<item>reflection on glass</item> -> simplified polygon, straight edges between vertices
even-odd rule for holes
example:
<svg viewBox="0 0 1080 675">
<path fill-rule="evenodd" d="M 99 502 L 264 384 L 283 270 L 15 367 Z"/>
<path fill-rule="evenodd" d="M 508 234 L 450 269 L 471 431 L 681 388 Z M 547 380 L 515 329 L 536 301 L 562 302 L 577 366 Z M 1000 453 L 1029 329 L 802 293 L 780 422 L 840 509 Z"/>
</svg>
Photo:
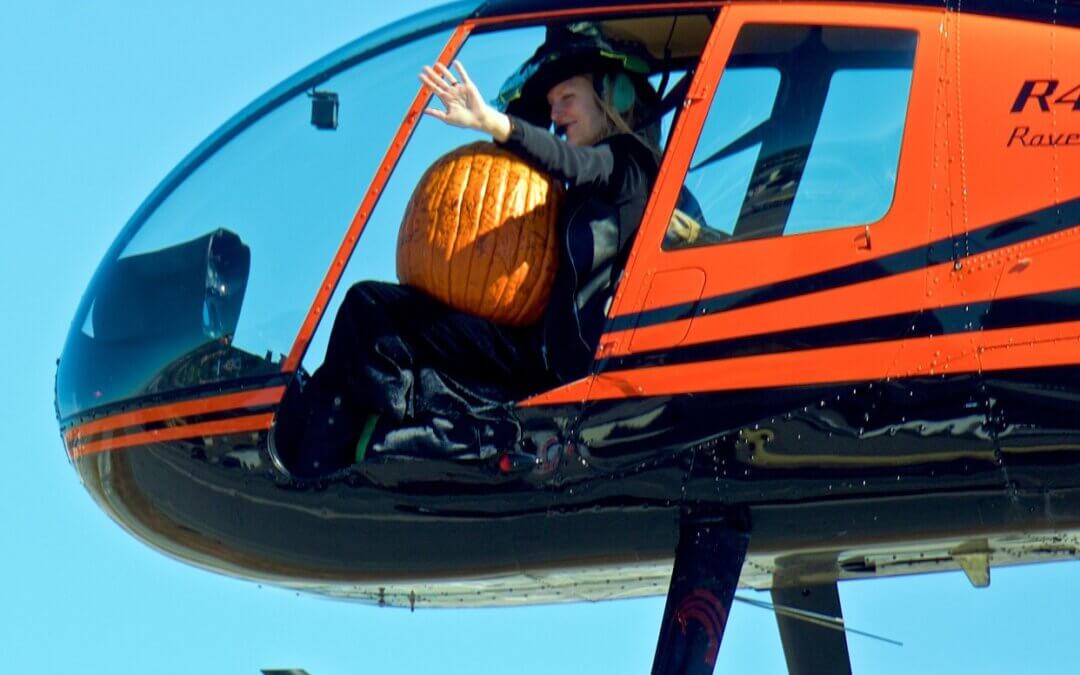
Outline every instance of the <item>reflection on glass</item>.
<svg viewBox="0 0 1080 675">
<path fill-rule="evenodd" d="M 232 141 L 179 187 L 148 221 L 125 250 L 122 257 L 153 250 L 217 226 L 236 232 L 253 251 L 248 294 L 233 345 L 257 353 L 287 353 L 317 288 L 418 86 L 415 75 L 423 63 L 434 59 L 449 36 L 441 32 L 378 57 L 326 81 L 319 88 L 337 93 L 341 102 L 337 131 L 319 131 L 310 124 L 310 101 L 306 94 L 298 95 Z"/>
<path fill-rule="evenodd" d="M 780 72 L 774 68 L 734 68 L 725 72 L 720 82 L 713 104 L 702 131 L 695 157 L 713 158 L 706 166 L 692 164 L 686 179 L 686 186 L 700 203 L 712 228 L 730 236 L 746 196 L 753 170 L 758 158 L 762 142 L 753 138 L 742 144 L 735 145 L 735 141 L 750 133 L 769 118 L 780 82 Z"/>
<path fill-rule="evenodd" d="M 860 70 L 840 70 L 833 74 L 818 129 L 785 230 L 787 235 L 860 223 L 872 223 L 886 214 L 892 201 L 911 74 L 911 69 L 864 69 Z"/>
<path fill-rule="evenodd" d="M 58 374 L 58 400 L 61 416 L 131 397 L 278 373 L 282 356 L 289 351 L 329 264 L 418 86 L 415 76 L 422 64 L 433 61 L 451 34 L 445 30 L 409 42 L 353 66 L 320 83 L 318 89 L 336 92 L 341 100 L 338 130 L 322 132 L 310 124 L 311 104 L 306 91 L 291 97 L 250 125 L 195 169 L 146 219 L 117 259 L 102 269 L 90 290 L 87 315 L 76 319 Z"/>
<path fill-rule="evenodd" d="M 696 196 L 707 224 L 698 240 L 681 246 L 698 246 L 727 241 L 802 233 L 874 222 L 886 214 L 893 197 L 916 46 L 915 32 L 891 29 L 786 25 L 748 25 L 740 31 L 702 132 L 686 180 L 686 188 Z"/>
<path fill-rule="evenodd" d="M 422 175 L 437 158 L 457 147 L 479 140 L 492 140 L 477 132 L 451 128 L 425 115 L 419 123 L 366 226 L 359 243 L 343 275 L 319 327 L 304 358 L 304 367 L 311 373 L 323 361 L 332 323 L 345 294 L 351 285 L 362 280 L 397 282 L 396 263 L 397 237 L 407 204 Z M 514 67 L 527 59 L 544 39 L 545 31 L 542 26 L 476 35 L 468 40 L 457 57 L 465 66 L 481 93 L 489 98 L 493 97 Z M 410 97 L 418 90 L 417 73 L 421 70 L 418 63 L 396 82 L 384 86 L 408 91 Z"/>
</svg>

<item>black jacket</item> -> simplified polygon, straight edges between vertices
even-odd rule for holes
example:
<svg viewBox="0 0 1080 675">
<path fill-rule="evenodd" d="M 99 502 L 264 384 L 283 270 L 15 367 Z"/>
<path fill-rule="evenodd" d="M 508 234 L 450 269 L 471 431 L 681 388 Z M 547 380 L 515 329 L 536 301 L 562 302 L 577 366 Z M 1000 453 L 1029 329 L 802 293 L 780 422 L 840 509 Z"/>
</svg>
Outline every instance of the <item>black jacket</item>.
<svg viewBox="0 0 1080 675">
<path fill-rule="evenodd" d="M 547 131 L 511 116 L 511 134 L 503 146 L 567 185 L 567 194 L 559 219 L 560 262 L 543 322 L 544 357 L 548 367 L 560 382 L 566 382 L 586 375 L 602 331 L 610 297 L 640 221 L 658 170 L 658 158 L 641 139 L 631 134 L 621 134 L 610 137 L 593 146 L 572 146 Z"/>
</svg>

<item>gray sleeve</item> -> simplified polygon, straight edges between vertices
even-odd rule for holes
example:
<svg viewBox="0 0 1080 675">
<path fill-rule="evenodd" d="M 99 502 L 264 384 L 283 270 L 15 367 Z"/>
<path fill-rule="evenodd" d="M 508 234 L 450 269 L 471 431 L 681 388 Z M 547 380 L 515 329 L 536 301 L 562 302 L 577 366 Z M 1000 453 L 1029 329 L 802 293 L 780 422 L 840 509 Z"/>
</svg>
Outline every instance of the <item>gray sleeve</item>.
<svg viewBox="0 0 1080 675">
<path fill-rule="evenodd" d="M 573 146 L 545 130 L 510 115 L 511 131 L 508 140 L 500 145 L 536 165 L 553 176 L 568 183 L 572 187 L 591 184 L 596 185 L 608 185 L 615 171 L 614 154 L 606 142 L 595 146 Z"/>
</svg>

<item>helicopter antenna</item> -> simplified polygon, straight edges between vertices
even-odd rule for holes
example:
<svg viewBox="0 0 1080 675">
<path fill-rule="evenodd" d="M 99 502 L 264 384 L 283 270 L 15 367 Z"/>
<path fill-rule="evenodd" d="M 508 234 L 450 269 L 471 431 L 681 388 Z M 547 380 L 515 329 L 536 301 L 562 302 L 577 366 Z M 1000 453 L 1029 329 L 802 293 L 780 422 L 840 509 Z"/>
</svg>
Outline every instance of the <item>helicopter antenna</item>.
<svg viewBox="0 0 1080 675">
<path fill-rule="evenodd" d="M 779 615 L 808 622 L 814 625 L 835 630 L 854 634 L 902 647 L 903 642 L 845 626 L 844 619 L 807 610 L 781 605 L 742 596 L 736 595 L 733 600 L 759 608 L 772 611 Z"/>
</svg>

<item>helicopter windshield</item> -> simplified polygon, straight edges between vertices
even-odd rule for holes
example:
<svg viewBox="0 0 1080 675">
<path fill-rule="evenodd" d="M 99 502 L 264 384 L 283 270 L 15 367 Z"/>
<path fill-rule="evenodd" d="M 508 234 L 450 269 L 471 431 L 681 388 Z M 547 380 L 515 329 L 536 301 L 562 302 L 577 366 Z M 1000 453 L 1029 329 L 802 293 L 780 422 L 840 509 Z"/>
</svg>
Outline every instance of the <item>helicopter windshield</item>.
<svg viewBox="0 0 1080 675">
<path fill-rule="evenodd" d="M 417 88 L 416 75 L 422 64 L 434 61 L 457 23 L 478 5 L 471 0 L 429 11 L 389 26 L 336 51 L 278 86 L 233 118 L 186 159 L 149 197 L 111 248 L 87 290 L 70 331 L 57 373 L 57 408 L 61 418 L 120 401 L 179 390 L 277 377 L 333 255 Z M 331 91 L 338 98 L 336 129 L 320 128 L 314 123 L 312 96 Z"/>
<path fill-rule="evenodd" d="M 211 137 L 155 191 L 125 229 L 93 279 L 71 329 L 58 372 L 57 403 L 61 419 L 100 407 L 141 397 L 284 384 L 298 367 L 312 372 L 322 361 L 333 316 L 351 282 L 363 279 L 395 280 L 395 248 L 403 211 L 421 175 L 439 155 L 478 138 L 425 117 L 417 121 L 409 107 L 417 93 L 420 68 L 436 60 L 476 1 L 440 8 L 392 26 L 335 53 L 268 93 Z M 656 65 L 651 82 L 688 80 L 712 27 L 714 13 L 699 11 L 689 14 L 605 19 L 605 31 L 648 48 Z M 494 98 L 505 78 L 545 40 L 545 23 L 507 27 L 495 24 L 473 31 L 458 54 L 487 98 Z M 364 227 L 356 251 L 335 258 L 354 218 Z M 380 195 L 374 209 L 360 205 L 370 187 Z M 656 124 L 665 138 L 675 106 Z M 312 316 L 326 317 L 305 335 Z M 409 140 L 399 161 L 393 159 L 403 140 Z M 338 278 L 337 293 L 327 294 Z"/>
</svg>

